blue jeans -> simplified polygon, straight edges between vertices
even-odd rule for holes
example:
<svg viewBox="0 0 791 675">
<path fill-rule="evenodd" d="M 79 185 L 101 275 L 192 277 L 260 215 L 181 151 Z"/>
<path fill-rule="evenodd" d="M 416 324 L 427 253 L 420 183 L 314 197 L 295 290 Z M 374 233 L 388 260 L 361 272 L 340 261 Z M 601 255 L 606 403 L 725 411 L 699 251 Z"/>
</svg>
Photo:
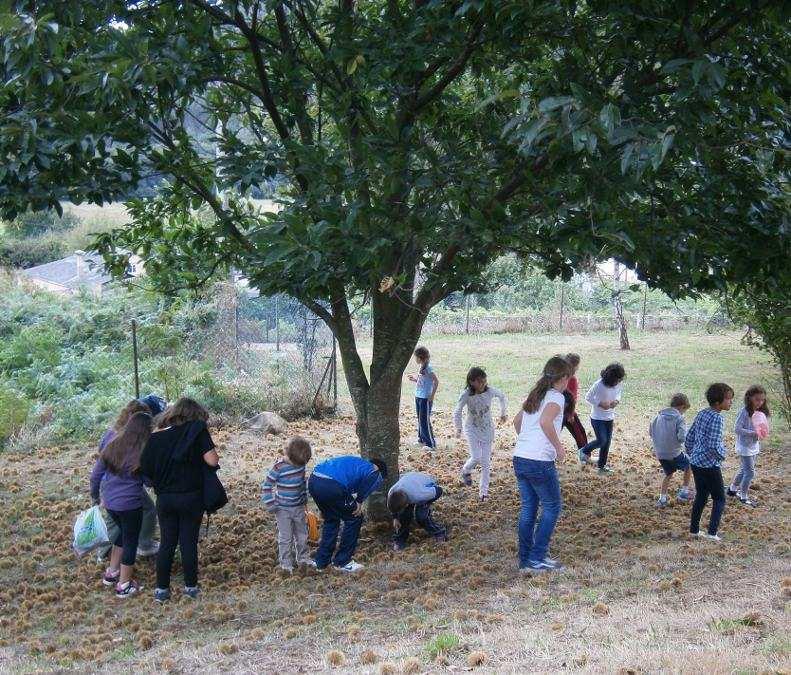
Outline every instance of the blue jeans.
<svg viewBox="0 0 791 675">
<path fill-rule="evenodd" d="M 513 464 L 521 498 L 521 506 L 518 529 L 519 547 L 519 568 L 526 567 L 529 561 L 540 561 L 547 557 L 550 541 L 562 508 L 560 489 L 555 463 L 551 461 L 542 461 L 513 457 Z M 541 517 L 536 528 L 537 511 L 540 503 L 542 510 Z"/>
<path fill-rule="evenodd" d="M 357 546 L 358 539 L 363 520 L 362 516 L 353 516 L 356 506 L 356 502 L 340 483 L 332 479 L 311 475 L 308 484 L 308 490 L 322 514 L 323 521 L 320 541 L 315 557 L 317 568 L 324 569 L 331 563 L 341 567 L 351 561 Z M 340 528 L 343 520 L 343 526 L 337 551 L 335 550 Z"/>
<path fill-rule="evenodd" d="M 758 455 L 739 456 L 741 467 L 733 479 L 731 486 L 736 488 L 737 492 L 740 492 L 742 497 L 747 498 L 750 486 L 755 474 L 755 461 Z"/>
<path fill-rule="evenodd" d="M 430 399 L 416 397 L 415 401 L 416 405 L 416 410 L 418 421 L 418 439 L 420 443 L 430 448 L 436 448 L 433 430 L 430 419 L 433 405 L 433 403 Z"/>
<path fill-rule="evenodd" d="M 603 420 L 591 419 L 591 424 L 596 438 L 581 448 L 581 452 L 585 453 L 589 457 L 593 449 L 599 448 L 599 452 L 598 467 L 603 469 L 606 465 L 612 437 L 613 424 L 613 420 Z"/>
</svg>

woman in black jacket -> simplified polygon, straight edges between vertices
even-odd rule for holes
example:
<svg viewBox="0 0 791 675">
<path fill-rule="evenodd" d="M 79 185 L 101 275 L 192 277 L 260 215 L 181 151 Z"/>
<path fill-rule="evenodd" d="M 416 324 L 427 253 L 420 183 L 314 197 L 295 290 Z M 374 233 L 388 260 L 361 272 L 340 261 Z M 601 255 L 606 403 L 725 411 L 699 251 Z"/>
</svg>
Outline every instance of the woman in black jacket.
<svg viewBox="0 0 791 675">
<path fill-rule="evenodd" d="M 142 454 L 140 461 L 141 473 L 150 479 L 156 493 L 161 539 L 156 565 L 157 586 L 155 590 L 155 600 L 162 603 L 170 598 L 170 577 L 176 546 L 180 547 L 184 576 L 184 594 L 195 599 L 198 594 L 198 536 L 204 511 L 203 488 L 205 466 L 218 467 L 219 459 L 206 424 L 208 413 L 200 404 L 189 398 L 181 398 L 164 412 L 158 422 L 158 430 L 152 434 Z"/>
</svg>

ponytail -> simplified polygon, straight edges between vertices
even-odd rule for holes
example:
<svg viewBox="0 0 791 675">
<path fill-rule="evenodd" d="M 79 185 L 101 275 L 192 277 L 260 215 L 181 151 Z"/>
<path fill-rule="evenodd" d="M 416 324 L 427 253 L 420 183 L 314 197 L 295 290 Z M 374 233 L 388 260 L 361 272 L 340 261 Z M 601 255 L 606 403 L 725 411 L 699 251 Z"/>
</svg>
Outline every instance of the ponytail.
<svg viewBox="0 0 791 675">
<path fill-rule="evenodd" d="M 542 375 L 537 381 L 524 402 L 522 407 L 524 411 L 530 414 L 537 412 L 548 391 L 557 382 L 563 378 L 571 375 L 572 367 L 563 357 L 556 355 L 548 360 L 544 367 Z"/>
</svg>

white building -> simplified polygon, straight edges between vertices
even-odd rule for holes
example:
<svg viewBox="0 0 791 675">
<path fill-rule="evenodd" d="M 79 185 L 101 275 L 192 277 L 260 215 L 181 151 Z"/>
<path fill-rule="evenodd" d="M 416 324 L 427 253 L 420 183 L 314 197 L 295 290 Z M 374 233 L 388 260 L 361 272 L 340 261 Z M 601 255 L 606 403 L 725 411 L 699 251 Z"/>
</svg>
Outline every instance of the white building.
<svg viewBox="0 0 791 675">
<path fill-rule="evenodd" d="M 39 288 L 52 292 L 65 295 L 73 295 L 84 289 L 97 296 L 101 294 L 105 286 L 113 280 L 105 267 L 101 256 L 95 253 L 87 253 L 83 251 L 77 251 L 65 258 L 22 270 L 21 275 Z M 142 260 L 137 256 L 132 256 L 125 277 L 132 278 L 141 276 L 144 272 L 144 266 Z"/>
</svg>

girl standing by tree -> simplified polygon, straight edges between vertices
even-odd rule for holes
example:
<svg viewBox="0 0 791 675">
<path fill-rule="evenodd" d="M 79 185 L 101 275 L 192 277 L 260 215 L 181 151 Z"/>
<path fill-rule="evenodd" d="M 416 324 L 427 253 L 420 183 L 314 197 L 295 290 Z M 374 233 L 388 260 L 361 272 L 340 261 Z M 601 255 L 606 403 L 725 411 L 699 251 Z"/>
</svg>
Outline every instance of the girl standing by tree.
<svg viewBox="0 0 791 675">
<path fill-rule="evenodd" d="M 125 598 L 135 594 L 140 590 L 139 584 L 132 579 L 143 515 L 143 479 L 140 473 L 141 454 L 151 435 L 152 419 L 148 413 L 138 412 L 130 417 L 127 423 L 117 436 L 103 448 L 91 474 L 91 496 L 96 505 L 101 500 L 118 531 L 114 538 L 109 565 L 103 577 L 103 584 L 116 587 L 116 597 Z"/>
<path fill-rule="evenodd" d="M 462 433 L 462 415 L 464 407 L 468 407 L 464 428 L 469 442 L 470 457 L 464 465 L 461 474 L 462 480 L 467 487 L 472 485 L 471 471 L 477 466 L 481 467 L 479 497 L 482 502 L 487 500 L 490 475 L 491 454 L 495 433 L 491 415 L 492 400 L 497 399 L 500 404 L 500 422 L 506 422 L 506 398 L 499 390 L 488 386 L 486 373 L 482 368 L 474 367 L 469 370 L 466 380 L 466 386 L 461 395 L 454 411 L 454 421 L 459 438 Z"/>
<path fill-rule="evenodd" d="M 430 352 L 425 346 L 418 346 L 413 353 L 419 368 L 417 376 L 409 374 L 409 379 L 416 384 L 415 397 L 418 422 L 418 440 L 420 444 L 430 449 L 434 449 L 436 444 L 430 418 L 439 381 L 430 364 Z"/>
<path fill-rule="evenodd" d="M 563 420 L 564 401 L 563 392 L 566 388 L 571 369 L 567 361 L 558 355 L 551 358 L 545 365 L 541 376 L 534 386 L 513 422 L 518 436 L 513 456 L 513 463 L 521 498 L 521 506 L 518 529 L 519 551 L 519 566 L 521 571 L 530 572 L 563 569 L 559 563 L 549 557 L 549 544 L 562 507 L 559 482 L 555 462 L 564 460 L 565 452 L 559 438 Z M 539 504 L 542 510 L 541 517 L 536 528 L 537 515 Z"/>
</svg>

